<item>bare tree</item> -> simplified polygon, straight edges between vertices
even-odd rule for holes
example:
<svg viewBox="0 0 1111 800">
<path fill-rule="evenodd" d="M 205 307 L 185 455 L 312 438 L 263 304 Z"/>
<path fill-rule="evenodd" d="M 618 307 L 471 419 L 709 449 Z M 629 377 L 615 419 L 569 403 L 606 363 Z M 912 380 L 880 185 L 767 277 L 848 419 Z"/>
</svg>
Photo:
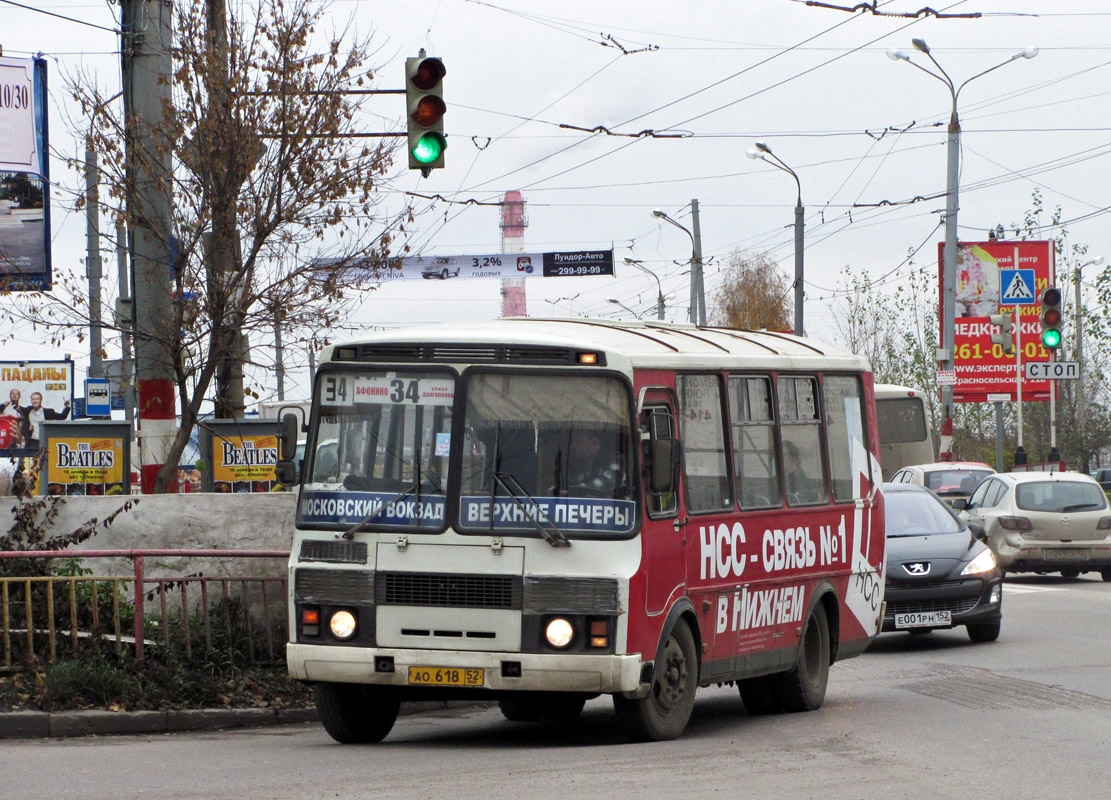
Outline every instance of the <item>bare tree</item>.
<svg viewBox="0 0 1111 800">
<path fill-rule="evenodd" d="M 727 259 L 725 280 L 712 299 L 711 323 L 735 329 L 789 331 L 793 329 L 792 308 L 788 302 L 793 286 L 789 277 L 778 268 L 767 254 L 751 255 L 735 250 Z"/>
<path fill-rule="evenodd" d="M 273 331 L 273 309 L 282 308 L 285 342 L 293 347 L 309 339 L 326 344 L 329 330 L 346 315 L 351 289 L 372 287 L 374 269 L 387 263 L 392 236 L 402 220 L 386 218 L 377 206 L 391 160 L 391 147 L 381 139 L 357 138 L 361 97 L 347 92 L 367 86 L 374 76 L 368 71 L 369 41 L 346 31 L 322 32 L 322 6 L 308 0 L 266 0 L 258 4 L 237 4 L 238 12 L 227 16 L 221 0 L 206 4 L 176 3 L 173 55 L 173 102 L 164 107 L 160 134 L 150 140 L 168 142 L 173 161 L 173 232 L 172 297 L 166 298 L 163 326 L 150 337 L 165 342 L 176 386 L 181 424 L 158 478 L 156 491 L 170 490 L 179 459 L 218 374 L 220 386 L 214 399 L 217 416 L 242 416 L 244 390 L 234 380 L 248 357 L 245 345 L 247 335 Z M 129 225 L 136 205 L 125 202 L 135 190 L 136 163 L 127 163 L 124 141 L 129 122 L 89 78 L 74 79 L 71 92 L 89 119 L 89 139 L 98 154 L 113 213 Z M 79 276 L 69 275 L 59 293 L 15 298 L 9 315 L 47 327 L 55 336 L 75 333 L 80 339 L 89 324 L 88 306 Z M 314 259 L 326 250 L 332 258 L 327 273 L 314 267 Z M 342 268 L 357 261 L 358 271 Z"/>
</svg>

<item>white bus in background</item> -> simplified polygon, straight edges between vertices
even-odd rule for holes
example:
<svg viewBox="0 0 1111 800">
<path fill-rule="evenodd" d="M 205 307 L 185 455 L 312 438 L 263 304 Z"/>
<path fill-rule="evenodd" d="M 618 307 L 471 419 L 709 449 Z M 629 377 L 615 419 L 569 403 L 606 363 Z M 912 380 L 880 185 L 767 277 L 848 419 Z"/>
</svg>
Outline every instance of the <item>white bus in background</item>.
<svg viewBox="0 0 1111 800">
<path fill-rule="evenodd" d="M 886 480 L 904 466 L 936 462 L 936 454 L 923 392 L 913 388 L 891 384 L 875 384 L 874 389 L 879 436 L 881 467 Z"/>
</svg>

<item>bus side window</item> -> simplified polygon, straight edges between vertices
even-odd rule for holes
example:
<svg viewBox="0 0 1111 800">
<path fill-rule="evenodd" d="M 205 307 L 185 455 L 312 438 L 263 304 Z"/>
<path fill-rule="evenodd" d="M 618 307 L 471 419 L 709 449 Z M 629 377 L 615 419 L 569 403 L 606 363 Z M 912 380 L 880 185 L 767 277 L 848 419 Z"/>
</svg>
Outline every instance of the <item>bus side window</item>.
<svg viewBox="0 0 1111 800">
<path fill-rule="evenodd" d="M 645 408 L 644 415 L 645 426 L 649 435 L 643 442 L 643 458 L 645 481 L 645 495 L 647 512 L 652 517 L 674 516 L 678 510 L 677 495 L 675 490 L 663 493 L 658 493 L 651 491 L 650 475 L 654 465 L 652 461 L 653 444 L 660 440 L 675 440 L 675 425 L 670 409 L 665 406 L 654 406 Z M 677 475 L 673 475 L 673 486 L 677 488 Z"/>
<path fill-rule="evenodd" d="M 829 490 L 822 459 L 821 428 L 816 381 L 813 377 L 800 377 L 781 375 L 777 380 L 778 403 L 781 427 L 781 440 L 784 457 L 783 462 L 784 486 L 789 506 L 810 505 L 829 502 Z"/>
<path fill-rule="evenodd" d="M 733 504 L 726 453 L 720 377 L 715 374 L 685 374 L 677 376 L 676 385 L 679 398 L 682 423 L 682 457 L 687 496 L 687 510 L 692 513 L 704 513 L 731 509 Z"/>
<path fill-rule="evenodd" d="M 854 500 L 853 486 L 854 470 L 858 470 L 866 477 L 870 476 L 870 466 L 866 457 L 865 463 L 852 463 L 855 453 L 854 442 L 860 442 L 866 451 L 871 450 L 866 445 L 867 430 L 864 419 L 860 381 L 856 376 L 824 376 L 825 414 L 827 445 L 834 500 L 839 503 Z"/>
<path fill-rule="evenodd" d="M 778 469 L 770 378 L 765 377 L 729 377 L 730 424 L 732 436 L 734 469 L 737 495 L 741 509 L 763 508 L 781 506 L 782 500 L 778 478 Z"/>
</svg>

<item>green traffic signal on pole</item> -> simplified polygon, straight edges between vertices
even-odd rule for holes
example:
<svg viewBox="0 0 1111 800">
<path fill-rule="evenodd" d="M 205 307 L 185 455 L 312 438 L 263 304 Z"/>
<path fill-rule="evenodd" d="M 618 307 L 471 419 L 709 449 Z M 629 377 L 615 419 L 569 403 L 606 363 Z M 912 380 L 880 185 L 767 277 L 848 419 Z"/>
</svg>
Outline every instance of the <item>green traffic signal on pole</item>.
<svg viewBox="0 0 1111 800">
<path fill-rule="evenodd" d="M 446 105 L 443 99 L 443 79 L 447 72 L 441 59 L 426 57 L 422 49 L 419 58 L 406 58 L 406 81 L 405 86 L 407 105 L 408 164 L 410 169 L 419 169 L 426 178 L 431 170 L 444 167 L 444 152 L 447 146 L 444 130 L 443 117 L 446 112 Z"/>
<path fill-rule="evenodd" d="M 1040 339 L 1044 347 L 1051 350 L 1056 349 L 1061 345 L 1062 337 L 1060 328 L 1062 320 L 1061 304 L 1062 296 L 1059 288 L 1051 287 L 1044 290 L 1040 297 L 1041 311 L 1039 319 L 1041 327 Z"/>
</svg>

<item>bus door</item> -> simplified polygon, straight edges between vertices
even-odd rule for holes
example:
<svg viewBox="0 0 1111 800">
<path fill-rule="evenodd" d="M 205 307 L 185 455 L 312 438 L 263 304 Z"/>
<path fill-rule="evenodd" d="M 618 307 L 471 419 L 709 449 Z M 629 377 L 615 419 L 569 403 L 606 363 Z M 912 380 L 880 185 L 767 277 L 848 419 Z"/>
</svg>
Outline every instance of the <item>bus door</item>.
<svg viewBox="0 0 1111 800">
<path fill-rule="evenodd" d="M 685 562 L 686 536 L 680 525 L 682 493 L 678 484 L 678 469 L 673 471 L 672 481 L 674 489 L 668 492 L 652 492 L 651 479 L 653 444 L 660 440 L 676 441 L 678 432 L 674 397 L 671 390 L 661 389 L 646 389 L 642 398 L 640 414 L 640 427 L 646 436 L 642 436 L 643 488 L 642 496 L 645 503 L 642 530 L 644 560 L 642 568 L 645 575 L 646 613 L 650 615 L 662 614 L 668 610 L 670 601 L 683 592 L 686 578 Z"/>
<path fill-rule="evenodd" d="M 725 401 L 722 377 L 719 373 L 682 374 L 676 380 L 682 447 L 682 479 L 683 483 L 689 596 L 698 614 L 704 657 L 701 676 L 731 675 L 736 659 L 738 633 L 731 625 L 730 611 L 734 596 L 751 571 L 746 569 L 751 542 L 747 543 L 744 530 L 735 513 L 725 434 Z"/>
</svg>

